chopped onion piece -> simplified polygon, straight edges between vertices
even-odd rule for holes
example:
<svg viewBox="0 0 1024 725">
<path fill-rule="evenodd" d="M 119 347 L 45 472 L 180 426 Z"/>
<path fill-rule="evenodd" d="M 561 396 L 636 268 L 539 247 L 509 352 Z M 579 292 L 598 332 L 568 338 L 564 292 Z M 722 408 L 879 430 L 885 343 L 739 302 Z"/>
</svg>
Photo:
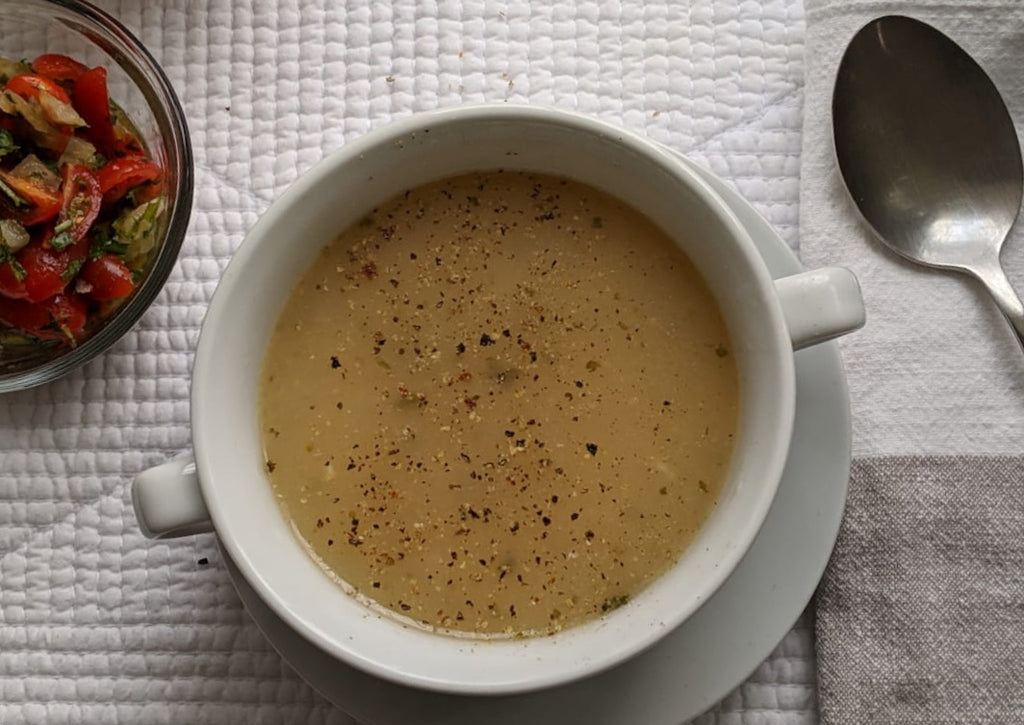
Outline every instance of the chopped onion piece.
<svg viewBox="0 0 1024 725">
<path fill-rule="evenodd" d="M 9 115 L 20 115 L 15 99 L 20 97 L 8 91 L 4 91 L 0 93 L 0 110 Z"/>
<path fill-rule="evenodd" d="M 83 127 L 89 125 L 69 103 L 65 103 L 46 91 L 41 89 L 38 100 L 40 108 L 45 116 L 53 123 L 77 127 Z"/>
<path fill-rule="evenodd" d="M 2 219 L 0 222 L 0 242 L 7 247 L 10 252 L 17 252 L 29 243 L 30 235 L 21 223 L 13 219 Z"/>
<path fill-rule="evenodd" d="M 55 132 L 56 128 L 52 125 L 43 113 L 41 107 L 35 102 L 10 91 L 4 90 L 0 95 L 0 110 L 12 115 L 20 115 L 37 130 L 43 132 Z"/>
<path fill-rule="evenodd" d="M 36 187 L 41 187 L 54 194 L 60 189 L 61 178 L 33 154 L 29 154 L 9 172 L 12 176 L 31 180 Z"/>
<path fill-rule="evenodd" d="M 0 80 L 6 81 L 17 75 L 31 72 L 31 67 L 25 63 L 4 57 L 0 57 Z"/>
<path fill-rule="evenodd" d="M 91 161 L 96 153 L 96 149 L 93 144 L 77 136 L 72 136 L 68 138 L 67 145 L 57 164 L 60 167 L 67 163 L 79 163 L 87 166 Z"/>
<path fill-rule="evenodd" d="M 113 222 L 112 226 L 119 240 L 128 246 L 128 250 L 125 256 L 125 261 L 130 267 L 143 260 L 156 245 L 158 228 L 157 222 L 162 214 L 163 202 L 162 198 L 156 198 L 124 213 Z"/>
</svg>

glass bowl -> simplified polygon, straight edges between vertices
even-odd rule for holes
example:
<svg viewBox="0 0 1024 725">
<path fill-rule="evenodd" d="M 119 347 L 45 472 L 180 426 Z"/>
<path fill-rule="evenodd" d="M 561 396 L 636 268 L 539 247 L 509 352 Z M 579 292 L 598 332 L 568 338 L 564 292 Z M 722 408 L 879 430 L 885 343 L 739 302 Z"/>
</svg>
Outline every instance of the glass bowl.
<svg viewBox="0 0 1024 725">
<path fill-rule="evenodd" d="M 107 70 L 110 99 L 124 110 L 140 134 L 151 158 L 162 168 L 165 204 L 157 232 L 158 245 L 151 254 L 134 291 L 73 347 L 65 343 L 32 345 L 31 350 L 6 355 L 0 348 L 0 393 L 19 390 L 49 382 L 86 363 L 109 347 L 134 325 L 159 293 L 177 259 L 191 213 L 193 190 L 193 157 L 185 117 L 170 82 L 153 57 L 130 31 L 108 14 L 81 0 L 21 0 L 0 3 L 1 56 L 17 59 L 31 59 L 48 52 L 68 55 L 91 67 L 101 65 Z"/>
</svg>

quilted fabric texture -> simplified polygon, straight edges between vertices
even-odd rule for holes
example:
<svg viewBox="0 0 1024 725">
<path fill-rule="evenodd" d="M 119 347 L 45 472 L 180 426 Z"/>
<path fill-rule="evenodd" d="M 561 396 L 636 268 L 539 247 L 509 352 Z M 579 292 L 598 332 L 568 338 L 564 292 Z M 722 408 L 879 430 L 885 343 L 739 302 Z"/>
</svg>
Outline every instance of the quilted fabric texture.
<svg viewBox="0 0 1024 725">
<path fill-rule="evenodd" d="M 309 688 L 269 646 L 238 602 L 212 535 L 155 543 L 141 537 L 130 504 L 130 481 L 141 470 L 189 448 L 189 369 L 203 315 L 221 274 L 248 229 L 278 194 L 325 154 L 374 127 L 419 111 L 477 101 L 520 101 L 578 110 L 638 131 L 687 154 L 737 187 L 795 248 L 803 75 L 803 11 L 799 0 L 731 0 L 584 2 L 308 0 L 168 0 L 159 3 L 107 0 L 100 4 L 138 34 L 165 68 L 186 109 L 195 147 L 197 181 L 193 221 L 177 267 L 155 305 L 118 345 L 80 371 L 50 385 L 0 399 L 0 723 L 347 723 L 352 721 Z M 810 625 L 802 620 L 749 680 L 698 721 L 776 725 L 816 722 Z"/>
</svg>

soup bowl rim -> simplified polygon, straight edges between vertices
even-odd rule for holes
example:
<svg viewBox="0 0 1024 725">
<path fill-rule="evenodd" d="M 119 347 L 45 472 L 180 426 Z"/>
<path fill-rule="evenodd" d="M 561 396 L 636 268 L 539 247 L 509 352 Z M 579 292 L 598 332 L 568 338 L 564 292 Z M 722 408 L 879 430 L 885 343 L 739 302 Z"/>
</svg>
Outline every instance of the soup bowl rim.
<svg viewBox="0 0 1024 725">
<path fill-rule="evenodd" d="M 391 123 L 345 145 L 298 178 L 256 223 L 231 261 L 214 296 L 200 335 L 193 374 L 192 409 L 195 459 L 203 494 L 217 533 L 243 576 L 261 597 L 288 625 L 331 655 L 385 679 L 420 688 L 460 694 L 511 694 L 555 686 L 600 672 L 653 645 L 699 607 L 724 582 L 751 544 L 773 500 L 787 455 L 795 402 L 794 364 L 782 312 L 773 296 L 771 279 L 746 230 L 718 194 L 670 152 L 638 134 L 575 112 L 509 104 L 483 104 L 417 114 Z M 724 552 L 716 569 L 702 581 L 698 596 L 685 598 L 676 612 L 662 607 L 657 617 L 645 619 L 643 597 L 600 619 L 550 636 L 498 641 L 466 640 L 425 632 L 398 623 L 367 608 L 362 616 L 344 614 L 344 625 L 327 620 L 328 615 L 309 602 L 305 591 L 287 591 L 278 564 L 271 570 L 242 543 L 245 537 L 276 536 L 289 527 L 282 521 L 245 522 L 243 508 L 216 483 L 230 467 L 231 446 L 209 415 L 210 400 L 219 399 L 210 372 L 217 364 L 219 332 L 239 319 L 237 292 L 275 230 L 302 207 L 305 198 L 360 157 L 424 131 L 497 120 L 515 123 L 557 124 L 626 146 L 678 179 L 693 192 L 733 240 L 758 289 L 745 291 L 765 306 L 760 313 L 770 328 L 776 408 L 772 413 L 775 439 L 760 462 L 763 481 L 735 545 Z M 401 630 L 389 646 L 405 648 L 403 653 L 382 654 L 373 643 L 392 630 Z M 301 569 L 311 558 L 294 541 L 289 561 Z M 557 658 L 558 665 L 546 666 L 548 657 Z M 403 654 L 420 665 L 405 664 Z"/>
</svg>

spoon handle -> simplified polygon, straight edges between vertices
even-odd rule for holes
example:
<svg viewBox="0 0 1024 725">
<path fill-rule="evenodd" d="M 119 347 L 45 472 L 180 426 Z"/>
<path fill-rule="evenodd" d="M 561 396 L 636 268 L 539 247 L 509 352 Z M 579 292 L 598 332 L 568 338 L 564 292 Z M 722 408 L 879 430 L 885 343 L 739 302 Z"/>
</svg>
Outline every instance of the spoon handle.
<svg viewBox="0 0 1024 725">
<path fill-rule="evenodd" d="M 1024 350 L 1024 305 L 1006 275 L 997 258 L 993 262 L 985 263 L 972 267 L 971 272 L 984 286 L 1012 327 L 1021 346 Z"/>
</svg>

